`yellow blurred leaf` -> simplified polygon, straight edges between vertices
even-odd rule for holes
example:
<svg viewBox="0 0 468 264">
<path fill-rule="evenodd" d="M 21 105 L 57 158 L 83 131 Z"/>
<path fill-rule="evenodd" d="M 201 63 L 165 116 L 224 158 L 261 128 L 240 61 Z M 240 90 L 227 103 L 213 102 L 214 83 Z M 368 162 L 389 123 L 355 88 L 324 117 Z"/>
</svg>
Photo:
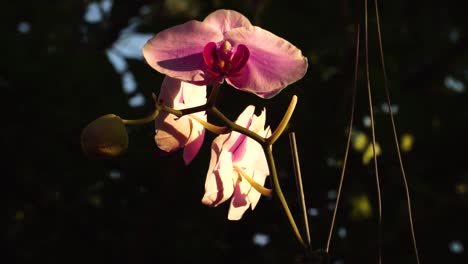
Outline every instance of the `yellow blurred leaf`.
<svg viewBox="0 0 468 264">
<path fill-rule="evenodd" d="M 358 133 L 354 134 L 352 140 L 353 146 L 355 150 L 360 152 L 364 151 L 364 150 L 368 143 L 368 139 L 366 135 L 362 132 L 356 132 Z"/>
<path fill-rule="evenodd" d="M 401 141 L 400 146 L 401 144 L 401 150 L 404 152 L 408 152 L 412 150 L 414 142 L 414 136 L 408 133 L 404 133 L 401 137 Z"/>
<path fill-rule="evenodd" d="M 362 160 L 362 161 L 364 165 L 368 165 L 373 158 L 374 157 L 373 144 L 369 144 L 363 155 Z M 381 154 L 381 149 L 379 144 L 377 143 L 376 142 L 375 148 L 376 154 L 377 156 Z"/>
<path fill-rule="evenodd" d="M 368 196 L 364 194 L 351 198 L 351 216 L 353 219 L 358 220 L 369 218 L 372 214 L 372 210 L 370 202 Z"/>
</svg>

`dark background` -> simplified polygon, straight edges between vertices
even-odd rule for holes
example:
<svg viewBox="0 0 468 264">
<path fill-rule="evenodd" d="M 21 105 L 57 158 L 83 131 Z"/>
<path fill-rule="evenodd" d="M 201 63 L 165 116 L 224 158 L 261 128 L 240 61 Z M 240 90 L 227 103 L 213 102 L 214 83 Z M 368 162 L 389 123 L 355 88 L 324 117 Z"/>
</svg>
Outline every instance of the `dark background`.
<svg viewBox="0 0 468 264">
<path fill-rule="evenodd" d="M 153 110 L 151 94 L 158 92 L 162 77 L 135 54 L 123 56 L 127 66 L 126 71 L 116 70 L 105 54 L 118 41 L 126 27 L 132 34 L 153 34 L 191 19 L 201 20 L 217 8 L 230 8 L 241 12 L 254 23 L 288 40 L 300 48 L 309 60 L 309 70 L 305 77 L 268 102 L 224 86 L 218 105 L 233 120 L 249 104 L 267 108 L 267 122 L 274 128 L 284 112 L 292 95 L 298 95 L 299 102 L 289 128 L 297 133 L 307 207 L 313 208 L 309 217 L 313 250 L 325 248 L 346 140 L 346 129 L 349 119 L 353 73 L 355 24 L 364 22 L 364 1 L 235 1 L 219 0 L 115 1 L 109 10 L 104 1 L 93 3 L 101 7 L 96 21 L 86 17 L 91 1 L 66 0 L 56 1 L 6 1 L 0 3 L 0 24 L 1 40 L 0 77 L 2 124 L 0 139 L 2 151 L 2 209 L 1 234 L 5 252 L 0 255 L 0 263 L 301 263 L 302 252 L 276 199 L 262 198 L 257 208 L 246 213 L 241 222 L 227 221 L 228 202 L 214 209 L 201 204 L 210 151 L 209 146 L 214 136 L 208 133 L 200 153 L 189 166 L 184 166 L 180 153 L 168 156 L 159 156 L 153 139 L 154 129 L 152 124 L 128 127 L 130 143 L 126 153 L 113 160 L 92 160 L 83 155 L 80 148 L 80 133 L 87 123 L 104 114 L 113 113 L 128 119 L 140 118 Z M 412 197 L 415 230 L 422 263 L 467 263 L 467 254 L 463 249 L 467 246 L 468 173 L 466 162 L 468 107 L 466 85 L 468 80 L 467 57 L 468 22 L 465 9 L 456 1 L 399 1 L 382 1 L 379 7 L 386 64 L 398 131 L 413 136 L 414 144 L 403 156 Z M 378 55 L 374 5 L 369 3 L 369 62 L 374 104 L 377 140 L 382 149 L 379 162 L 383 199 L 383 259 L 385 263 L 416 263 L 412 249 L 404 189 L 391 131 L 389 116 L 381 106 L 385 102 L 381 67 Z M 377 263 L 376 193 L 373 166 L 362 163 L 362 152 L 352 148 L 334 235 L 330 249 L 331 263 Z M 285 134 L 276 144 L 274 150 L 283 188 L 298 223 L 300 219 L 288 141 Z M 371 133 L 363 120 L 369 115 L 364 69 L 360 64 L 355 129 L 370 137 Z M 133 88 L 125 89 L 121 76 L 126 72 L 134 77 Z M 264 246 L 252 243 L 257 233 L 268 236 L 269 242 Z M 371 211 L 365 209 L 366 201 L 370 203 Z"/>
</svg>

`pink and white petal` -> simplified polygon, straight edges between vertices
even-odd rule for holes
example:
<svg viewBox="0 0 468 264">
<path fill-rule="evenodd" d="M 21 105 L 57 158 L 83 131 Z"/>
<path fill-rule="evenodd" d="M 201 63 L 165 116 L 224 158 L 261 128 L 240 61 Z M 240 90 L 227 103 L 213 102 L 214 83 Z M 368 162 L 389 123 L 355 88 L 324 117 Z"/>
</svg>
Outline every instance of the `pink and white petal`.
<svg viewBox="0 0 468 264">
<path fill-rule="evenodd" d="M 250 52 L 250 57 L 246 64 L 239 73 L 234 76 L 228 76 L 227 81 L 228 83 L 238 89 L 253 93 L 262 98 L 271 98 L 277 94 L 288 85 L 297 81 L 303 77 L 306 73 L 308 65 L 307 58 L 303 56 L 301 51 L 286 40 L 258 27 L 254 27 L 250 30 L 243 28 L 237 28 L 230 31 L 225 34 L 225 39 L 229 40 L 235 45 L 243 44 L 247 46 Z"/>
<path fill-rule="evenodd" d="M 184 149 L 184 158 L 185 164 L 189 164 L 198 153 L 203 143 L 203 140 L 205 136 L 205 129 L 202 124 L 201 124 L 194 119 L 189 117 L 192 125 L 192 129 Z M 182 86 L 183 93 L 182 98 L 184 102 L 184 108 L 197 106 L 202 105 L 206 103 L 206 88 L 197 86 L 184 82 Z M 207 119 L 205 111 L 192 114 L 203 120 Z"/>
<path fill-rule="evenodd" d="M 251 188 L 247 195 L 249 201 L 251 205 L 251 209 L 254 210 L 260 199 L 261 195 L 258 191 L 253 188 Z M 254 180 L 261 185 L 264 186 L 267 175 L 260 173 L 254 172 L 252 176 L 253 180 Z"/>
<path fill-rule="evenodd" d="M 182 87 L 182 91 L 181 100 L 186 108 L 191 107 L 193 107 L 205 104 L 207 100 L 206 95 L 206 86 L 200 86 L 185 82 L 182 82 L 181 87 Z"/>
<path fill-rule="evenodd" d="M 240 143 L 244 140 L 245 140 L 246 136 L 240 133 L 236 132 L 231 132 L 230 135 L 224 143 L 222 148 L 228 151 L 234 151 Z M 254 114 L 255 110 L 255 106 L 251 105 L 249 105 L 244 110 L 238 117 L 235 123 L 239 125 L 248 129 L 250 125 L 252 117 Z"/>
<path fill-rule="evenodd" d="M 215 167 L 218 163 L 220 154 L 221 154 L 222 146 L 225 141 L 229 136 L 231 134 L 225 134 L 217 136 L 212 142 L 211 147 L 211 155 L 210 162 L 207 175 L 213 172 L 215 168 Z"/>
<path fill-rule="evenodd" d="M 221 152 L 217 158 L 217 156 L 213 157 L 213 155 L 218 155 L 215 150 L 214 152 L 212 149 L 212 158 L 219 160 L 214 167 L 213 171 L 208 171 L 207 176 L 205 183 L 205 193 L 202 199 L 202 203 L 209 206 L 216 206 L 230 198 L 234 190 L 233 177 L 234 172 L 231 160 L 231 156 L 229 152 Z"/>
<path fill-rule="evenodd" d="M 155 141 L 159 149 L 168 152 L 172 152 L 181 148 L 185 143 L 190 132 L 191 131 L 186 131 L 186 133 L 179 133 L 175 125 L 176 121 L 174 119 L 177 117 L 165 112 L 161 112 L 155 120 L 156 133 L 155 136 Z M 178 101 L 180 100 L 181 94 L 181 81 L 169 77 L 165 77 L 162 84 L 158 98 L 160 100 L 169 107 L 175 107 L 175 105 L 179 105 Z M 179 126 L 183 123 L 183 119 L 179 124 Z M 189 124 L 187 124 L 189 129 L 190 130 Z"/>
<path fill-rule="evenodd" d="M 220 32 L 224 33 L 238 27 L 242 27 L 251 28 L 252 26 L 249 20 L 239 12 L 232 10 L 228 10 L 222 9 L 211 13 L 203 21 L 203 23 L 211 26 L 219 30 Z"/>
<path fill-rule="evenodd" d="M 223 35 L 219 30 L 201 22 L 192 20 L 183 24 L 169 28 L 158 33 L 145 44 L 143 48 L 143 54 L 145 59 L 150 66 L 156 70 L 173 78 L 180 79 L 184 81 L 198 82 L 200 85 L 206 81 L 204 70 L 204 63 L 202 53 L 204 46 L 210 42 L 218 42 L 223 39 Z"/>
<path fill-rule="evenodd" d="M 252 121 L 255 111 L 255 106 L 251 105 L 248 105 L 244 110 L 238 117 L 235 122 L 237 124 L 248 129 Z"/>
<path fill-rule="evenodd" d="M 155 141 L 159 148 L 167 152 L 172 152 L 184 147 L 192 131 L 192 125 L 189 117 L 185 116 L 178 118 L 171 114 L 166 114 L 162 113 L 156 118 L 155 123 L 156 128 Z"/>
<path fill-rule="evenodd" d="M 199 123 L 192 119 L 189 120 L 193 123 L 193 129 L 191 133 L 190 137 L 187 142 L 184 149 L 183 156 L 186 165 L 190 164 L 190 163 L 198 153 L 202 145 L 204 140 L 205 130 L 203 126 L 199 125 Z"/>
<path fill-rule="evenodd" d="M 263 154 L 264 155 L 260 155 L 259 159 L 257 159 L 251 176 L 252 176 L 253 181 L 254 180 L 261 185 L 264 186 L 266 179 L 269 175 L 269 170 L 265 155 Z M 252 210 L 255 208 L 260 198 L 261 194 L 253 188 L 252 188 L 248 194 L 248 198 L 251 203 L 251 206 Z M 267 127 L 267 129 L 260 134 L 263 136 L 268 137 L 271 135 L 271 131 L 269 127 Z M 256 142 L 253 142 L 258 145 L 260 145 Z"/>
<path fill-rule="evenodd" d="M 239 174 L 239 176 L 241 180 L 237 181 L 237 185 L 236 185 L 239 189 L 240 193 L 241 193 L 245 196 L 249 193 L 252 188 L 252 186 L 249 181 L 248 181 Z M 238 164 L 235 165 L 239 167 L 239 168 L 243 170 L 243 172 L 247 174 L 248 176 L 252 177 L 253 173 L 253 169 L 247 168 L 242 168 L 238 166 Z M 234 198 L 234 193 L 233 196 Z M 236 205 L 235 203 L 234 205 Z"/>
<path fill-rule="evenodd" d="M 248 138 L 245 142 L 246 146 L 245 145 L 246 150 L 243 157 L 240 159 L 236 160 L 236 165 L 244 169 L 252 169 L 257 172 L 261 172 L 267 174 L 269 174 L 268 166 L 265 155 L 263 149 L 259 143 L 252 139 Z"/>
<path fill-rule="evenodd" d="M 228 214 L 228 220 L 232 220 L 235 221 L 240 220 L 245 212 L 249 207 L 250 206 L 250 202 L 248 201 L 247 196 L 243 193 L 238 184 L 234 189 L 233 196 L 231 200 L 231 202 Z"/>
<path fill-rule="evenodd" d="M 162 101 L 163 104 L 172 108 L 179 109 L 179 108 L 184 106 L 182 99 L 183 89 L 183 82 L 177 79 L 176 79 L 166 76 L 163 80 L 158 97 L 158 101 Z"/>
<path fill-rule="evenodd" d="M 232 153 L 232 159 L 233 163 L 236 163 L 241 160 L 244 159 L 245 156 L 247 151 L 248 151 L 247 146 L 247 142 L 250 138 L 244 135 L 241 135 L 236 142 L 229 151 Z"/>
</svg>

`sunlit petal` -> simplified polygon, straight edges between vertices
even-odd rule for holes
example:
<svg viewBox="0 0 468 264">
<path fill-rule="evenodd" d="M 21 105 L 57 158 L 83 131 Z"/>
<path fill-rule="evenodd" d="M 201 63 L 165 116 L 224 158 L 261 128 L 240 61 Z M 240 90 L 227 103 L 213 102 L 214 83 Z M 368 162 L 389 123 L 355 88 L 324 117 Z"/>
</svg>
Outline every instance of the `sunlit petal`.
<svg viewBox="0 0 468 264">
<path fill-rule="evenodd" d="M 148 64 L 156 70 L 171 77 L 185 81 L 202 82 L 199 84 L 205 84 L 208 82 L 204 73 L 205 64 L 203 60 L 202 52 L 205 45 L 209 42 L 217 42 L 223 39 L 222 33 L 217 29 L 198 21 L 189 21 L 189 22 L 176 26 L 170 28 L 160 32 L 147 42 L 143 48 L 143 54 Z"/>
<path fill-rule="evenodd" d="M 189 164 L 197 154 L 202 145 L 205 132 L 204 127 L 189 116 L 183 116 L 179 118 L 172 114 L 165 112 L 161 112 L 159 116 L 155 119 L 155 142 L 160 149 L 166 152 L 172 152 L 185 147 L 184 154 L 185 163 Z M 176 109 L 182 109 L 199 105 L 206 103 L 206 87 L 202 86 L 198 86 L 187 83 L 168 77 L 166 77 L 163 81 L 158 99 L 161 103 Z M 194 114 L 201 119 L 206 120 L 206 116 L 204 112 L 200 112 Z M 190 100 L 185 100 L 185 98 L 190 98 Z"/>
<path fill-rule="evenodd" d="M 223 33 L 235 28 L 242 27 L 250 28 L 252 26 L 249 20 L 244 16 L 237 11 L 229 10 L 217 10 L 206 17 L 203 21 L 203 23 L 212 26 L 217 29 Z"/>
<path fill-rule="evenodd" d="M 297 81 L 305 75 L 308 65 L 307 60 L 299 49 L 284 39 L 273 34 L 259 27 L 253 26 L 246 17 L 236 11 L 222 9 L 214 12 L 207 16 L 203 22 L 193 20 L 181 25 L 175 26 L 160 32 L 146 43 L 143 49 L 144 57 L 151 67 L 164 74 L 193 84 L 202 85 L 218 83 L 224 80 L 229 84 L 240 90 L 253 93 L 260 97 L 267 98 L 273 97 L 288 85 Z"/>
<path fill-rule="evenodd" d="M 234 190 L 233 179 L 234 170 L 232 165 L 231 158 L 231 154 L 228 152 L 222 152 L 218 155 L 215 150 L 212 150 L 212 159 L 217 159 L 217 162 L 215 166 L 213 171 L 208 171 L 207 177 L 205 183 L 205 194 L 202 199 L 202 203 L 211 206 L 216 206 L 230 198 Z"/>
<path fill-rule="evenodd" d="M 210 164 L 205 184 L 205 193 L 202 202 L 208 205 L 215 206 L 225 201 L 226 199 L 231 198 L 231 202 L 228 217 L 229 220 L 239 220 L 250 206 L 253 210 L 261 197 L 259 190 L 269 195 L 268 189 L 261 187 L 265 184 L 265 180 L 269 173 L 268 165 L 262 147 L 259 143 L 243 134 L 236 132 L 232 132 L 226 135 L 219 135 L 212 143 L 211 157 Z M 264 137 L 271 135 L 270 127 L 264 128 L 266 116 L 264 109 L 259 116 L 255 115 L 255 106 L 248 106 L 239 116 L 236 121 L 237 124 L 253 131 Z"/>
<path fill-rule="evenodd" d="M 288 85 L 295 82 L 303 77 L 307 70 L 308 65 L 307 58 L 303 56 L 301 51 L 296 47 L 284 39 L 258 27 L 254 27 L 249 30 L 242 28 L 237 28 L 225 33 L 225 38 L 230 41 L 235 45 L 242 44 L 246 45 L 250 51 L 250 57 L 246 64 L 238 74 L 227 78 L 227 82 L 239 89 L 254 93 L 260 97 L 269 98 L 277 94 Z"/>
<path fill-rule="evenodd" d="M 247 199 L 246 195 L 241 191 L 240 186 L 236 185 L 236 189 L 235 187 L 233 194 L 233 199 L 232 197 L 231 202 L 228 214 L 228 219 L 233 221 L 240 220 L 245 212 L 249 207 L 250 203 Z"/>
</svg>

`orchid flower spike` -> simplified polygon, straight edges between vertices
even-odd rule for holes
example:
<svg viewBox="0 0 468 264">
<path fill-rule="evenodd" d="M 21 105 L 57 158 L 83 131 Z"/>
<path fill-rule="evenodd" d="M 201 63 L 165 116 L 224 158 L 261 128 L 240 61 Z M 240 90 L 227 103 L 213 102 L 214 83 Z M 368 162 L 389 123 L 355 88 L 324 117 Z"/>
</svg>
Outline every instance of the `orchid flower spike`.
<svg viewBox="0 0 468 264">
<path fill-rule="evenodd" d="M 178 150 L 184 148 L 183 156 L 185 164 L 189 164 L 197 154 L 203 143 L 205 131 L 204 127 L 190 116 L 183 116 L 179 118 L 172 114 L 165 112 L 161 112 L 155 120 L 155 129 L 156 127 L 155 141 L 158 147 L 165 152 L 173 152 Z M 202 105 L 206 103 L 206 86 L 201 87 L 175 79 L 166 76 L 163 81 L 158 99 L 160 103 L 178 110 L 191 107 Z M 204 111 L 192 114 L 203 120 L 208 120 Z"/>
<path fill-rule="evenodd" d="M 171 77 L 199 85 L 206 85 L 226 81 L 232 86 L 240 90 L 253 93 L 262 98 L 272 98 L 288 85 L 299 80 L 305 75 L 308 65 L 307 60 L 299 49 L 286 40 L 250 23 L 248 19 L 238 12 L 231 10 L 217 10 L 206 17 L 202 22 L 193 20 L 160 32 L 147 42 L 143 48 L 143 55 L 150 66 L 156 70 Z"/>
<path fill-rule="evenodd" d="M 261 194 L 267 195 L 271 195 L 271 190 L 264 187 L 263 186 L 269 173 L 268 165 L 262 147 L 258 142 L 243 134 L 236 132 L 232 132 L 228 134 L 221 135 L 214 139 L 212 143 L 211 158 L 206 180 L 205 185 L 205 192 L 202 202 L 209 206 L 216 206 L 231 198 L 231 202 L 228 217 L 229 220 L 237 220 L 241 219 L 244 213 L 249 207 L 253 210 L 259 201 Z M 237 119 L 236 124 L 244 127 L 264 137 L 270 136 L 271 132 L 270 127 L 264 128 L 266 115 L 264 109 L 259 117 L 254 114 L 255 107 L 250 104 Z"/>
</svg>

